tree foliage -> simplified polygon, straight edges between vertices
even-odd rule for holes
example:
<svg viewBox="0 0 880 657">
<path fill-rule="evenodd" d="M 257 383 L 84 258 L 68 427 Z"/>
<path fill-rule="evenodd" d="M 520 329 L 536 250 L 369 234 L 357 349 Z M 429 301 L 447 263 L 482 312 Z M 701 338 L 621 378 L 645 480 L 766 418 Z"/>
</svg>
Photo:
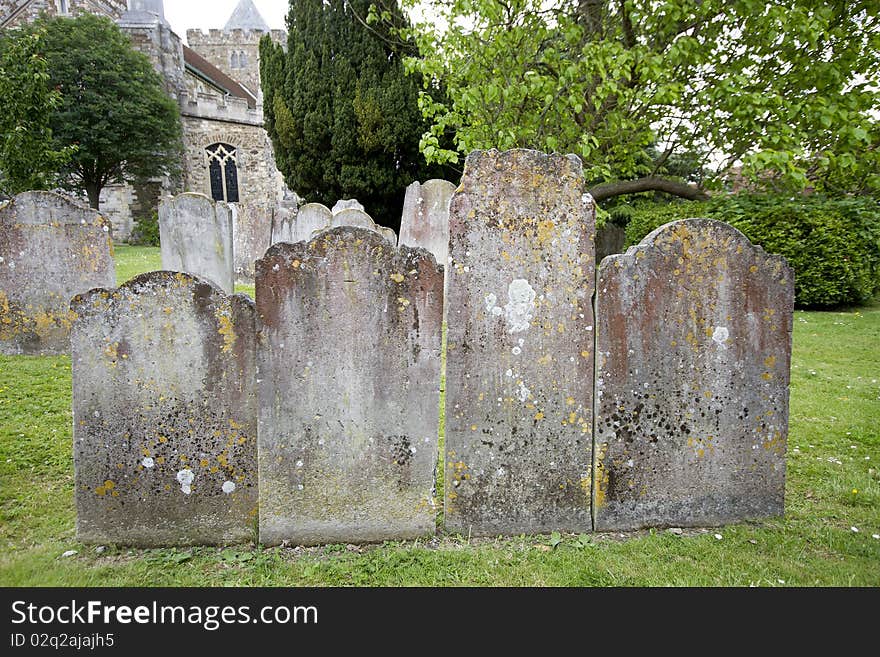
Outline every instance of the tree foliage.
<svg viewBox="0 0 880 657">
<path fill-rule="evenodd" d="M 432 124 L 421 149 L 430 161 L 457 161 L 471 149 L 525 147 L 580 154 L 587 179 L 603 197 L 640 190 L 660 189 L 684 196 L 700 197 L 676 175 L 674 161 L 689 160 L 701 190 L 718 186 L 726 174 L 737 169 L 754 182 L 785 191 L 811 185 L 825 192 L 880 192 L 880 139 L 878 89 L 880 74 L 880 4 L 871 0 L 577 0 L 434 0 L 410 34 L 418 42 L 419 56 L 408 60 L 409 67 L 425 76 L 426 90 L 421 99 L 422 111 Z M 430 85 L 443 82 L 447 97 L 439 100 Z M 454 134 L 454 148 L 443 148 L 441 139 Z"/>
<path fill-rule="evenodd" d="M 50 123 L 51 112 L 60 102 L 60 93 L 49 86 L 48 64 L 42 53 L 43 33 L 36 30 L 19 38 L 10 33 L 0 34 L 0 195 L 11 196 L 27 190 L 47 189 L 53 186 L 56 172 L 72 153 L 72 148 L 55 148 Z"/>
<path fill-rule="evenodd" d="M 304 0 L 292 2 L 288 17 L 288 52 L 264 36 L 260 46 L 265 123 L 274 146 L 277 165 L 289 187 L 308 200 L 331 205 L 341 198 L 357 197 L 380 223 L 393 226 L 399 219 L 405 186 L 417 179 L 443 174 L 437 166 L 429 168 L 419 152 L 419 141 L 427 126 L 418 109 L 419 85 L 417 79 L 406 74 L 401 60 L 407 45 L 396 39 L 387 23 L 368 24 L 371 0 Z M 391 3 L 387 17 L 392 25 L 402 27 L 407 22 L 396 3 Z"/>
<path fill-rule="evenodd" d="M 59 148 L 76 145 L 76 152 L 59 171 L 59 182 L 66 188 L 87 192 L 91 206 L 97 208 L 101 189 L 111 182 L 140 182 L 157 177 L 178 175 L 182 150 L 180 121 L 177 105 L 165 92 L 161 78 L 145 55 L 134 50 L 127 36 L 109 19 L 89 14 L 74 18 L 57 18 L 41 20 L 21 32 L 21 38 L 26 38 L 35 31 L 44 32 L 44 55 L 47 62 L 50 86 L 60 92 L 60 100 L 51 112 L 50 123 L 55 144 Z"/>
</svg>

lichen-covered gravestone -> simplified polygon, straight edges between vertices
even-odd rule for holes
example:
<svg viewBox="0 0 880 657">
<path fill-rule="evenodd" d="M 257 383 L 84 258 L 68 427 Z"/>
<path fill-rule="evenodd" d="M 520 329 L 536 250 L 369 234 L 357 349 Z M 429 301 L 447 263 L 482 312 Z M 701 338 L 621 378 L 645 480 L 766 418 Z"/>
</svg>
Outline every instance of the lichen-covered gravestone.
<svg viewBox="0 0 880 657">
<path fill-rule="evenodd" d="M 186 272 L 209 280 L 217 285 L 228 294 L 232 294 L 234 287 L 233 242 L 233 229 L 232 210 L 227 203 L 214 201 L 203 194 L 185 193 L 172 198 L 161 198 L 159 206 L 159 221 L 162 265 L 165 270 Z"/>
<path fill-rule="evenodd" d="M 78 316 L 72 332 L 75 491 L 78 539 L 85 542 L 117 543 L 144 546 L 234 543 L 253 539 L 257 508 L 255 352 L 255 312 L 253 302 L 243 295 L 228 296 L 208 282 L 182 273 L 161 271 L 142 274 L 114 290 L 96 289 L 75 298 L 71 305 Z"/>
<path fill-rule="evenodd" d="M 449 206 L 455 187 L 453 183 L 438 179 L 431 179 L 422 184 L 414 181 L 406 190 L 400 232 L 400 243 L 412 246 L 419 246 L 432 252 L 439 263 L 446 263 L 448 255 L 449 221 Z"/>
<path fill-rule="evenodd" d="M 271 243 L 272 221 L 272 209 L 264 205 L 244 203 L 233 203 L 233 248 L 235 279 L 237 283 L 252 284 L 254 279 L 254 269 L 255 261 L 262 256 Z"/>
<path fill-rule="evenodd" d="M 598 331 L 596 474 L 594 509 L 596 530 L 629 529 L 652 526 L 698 526 L 715 525 L 783 514 L 794 274 L 782 257 L 768 255 L 730 225 L 706 219 L 673 222 L 658 229 L 624 254 L 606 258 L 599 269 L 597 303 Z"/>
<path fill-rule="evenodd" d="M 76 294 L 97 287 L 116 285 L 109 222 L 94 210 L 54 193 L 46 192 L 24 192 L 0 207 L 0 354 L 60 354 L 69 352 L 69 334 L 74 316 L 69 307 L 70 299 Z"/>
<path fill-rule="evenodd" d="M 274 545 L 286 540 L 300 544 L 373 541 L 412 538 L 434 531 L 434 478 L 437 459 L 443 282 L 443 270 L 426 250 L 391 247 L 380 235 L 365 229 L 341 227 L 323 233 L 309 243 L 275 244 L 257 264 L 256 298 L 261 327 L 259 359 L 260 433 L 260 539 Z"/>
<path fill-rule="evenodd" d="M 554 530 L 589 531 L 592 527 L 590 505 L 593 387 L 593 315 L 591 301 L 594 285 L 594 209 L 592 199 L 584 193 L 581 161 L 574 156 L 547 155 L 531 150 L 494 151 L 470 153 L 466 161 L 463 179 L 451 202 L 446 397 L 446 524 L 449 529 L 472 535 L 535 533 Z"/>
</svg>

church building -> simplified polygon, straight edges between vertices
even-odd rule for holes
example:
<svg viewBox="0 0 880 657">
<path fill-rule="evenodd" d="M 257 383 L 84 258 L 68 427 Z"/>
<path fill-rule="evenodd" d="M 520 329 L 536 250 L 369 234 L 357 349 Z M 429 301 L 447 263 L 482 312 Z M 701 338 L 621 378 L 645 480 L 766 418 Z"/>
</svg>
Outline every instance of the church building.
<svg viewBox="0 0 880 657">
<path fill-rule="evenodd" d="M 114 240 L 126 240 L 131 233 L 134 220 L 156 210 L 159 195 L 184 191 L 203 193 L 212 198 L 238 204 L 254 214 L 270 213 L 285 194 L 282 176 L 275 165 L 271 143 L 263 125 L 262 100 L 259 69 L 259 40 L 268 33 L 276 43 L 286 44 L 286 32 L 270 29 L 251 0 L 240 0 L 222 30 L 188 30 L 185 45 L 164 18 L 164 0 L 0 0 L 0 30 L 35 20 L 39 15 L 68 16 L 89 13 L 110 17 L 130 37 L 135 48 L 147 55 L 164 80 L 167 93 L 179 103 L 184 151 L 182 186 L 171 190 L 167 181 L 155 181 L 145 186 L 112 185 L 105 188 L 101 201 L 101 211 L 112 221 Z"/>
</svg>

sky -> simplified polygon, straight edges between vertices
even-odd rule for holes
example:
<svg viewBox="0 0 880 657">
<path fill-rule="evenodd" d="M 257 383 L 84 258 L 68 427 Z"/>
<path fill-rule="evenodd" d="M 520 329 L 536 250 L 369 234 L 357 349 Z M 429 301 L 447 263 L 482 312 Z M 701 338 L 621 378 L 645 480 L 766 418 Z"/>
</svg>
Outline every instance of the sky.
<svg viewBox="0 0 880 657">
<path fill-rule="evenodd" d="M 164 0 L 164 11 L 166 19 L 177 34 L 185 41 L 186 29 L 200 29 L 223 28 L 239 0 Z M 253 0 L 256 6 L 271 29 L 286 29 L 284 20 L 288 9 L 288 0 Z"/>
</svg>

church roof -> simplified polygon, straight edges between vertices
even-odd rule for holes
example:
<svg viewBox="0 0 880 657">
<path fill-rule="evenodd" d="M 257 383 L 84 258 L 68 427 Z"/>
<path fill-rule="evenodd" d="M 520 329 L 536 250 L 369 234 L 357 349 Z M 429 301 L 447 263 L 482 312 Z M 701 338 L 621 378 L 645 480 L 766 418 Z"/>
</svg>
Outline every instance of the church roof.
<svg viewBox="0 0 880 657">
<path fill-rule="evenodd" d="M 185 66 L 193 74 L 234 97 L 245 99 L 251 109 L 256 107 L 256 97 L 239 83 L 234 80 L 189 47 L 183 46 Z"/>
<path fill-rule="evenodd" d="M 224 30 L 240 29 L 245 30 L 261 30 L 268 33 L 270 29 L 252 0 L 240 0 L 226 24 Z"/>
</svg>

